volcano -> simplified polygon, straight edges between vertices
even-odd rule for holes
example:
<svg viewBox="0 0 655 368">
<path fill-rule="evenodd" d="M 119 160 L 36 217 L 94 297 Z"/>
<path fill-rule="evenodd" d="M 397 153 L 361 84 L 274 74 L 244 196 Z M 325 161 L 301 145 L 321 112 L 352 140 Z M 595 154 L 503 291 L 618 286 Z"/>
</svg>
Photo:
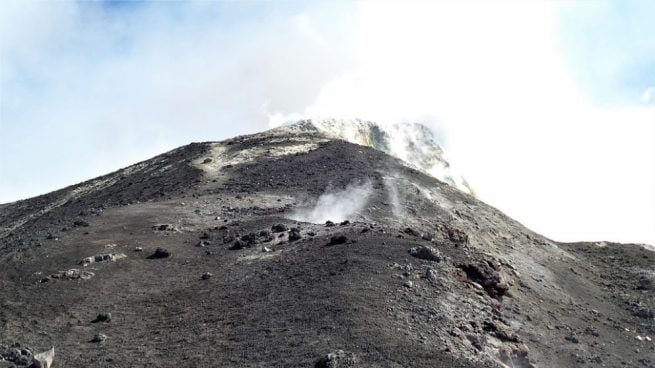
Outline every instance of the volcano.
<svg viewBox="0 0 655 368">
<path fill-rule="evenodd" d="M 67 367 L 655 367 L 655 253 L 639 245 L 602 242 L 558 243 L 530 230 L 475 197 L 461 176 L 454 174 L 428 129 L 407 125 L 413 132 L 404 136 L 363 121 L 347 134 L 338 121 L 303 122 L 219 142 L 193 143 L 109 174 L 35 198 L 0 205 L 0 367 L 44 366 Z"/>
</svg>

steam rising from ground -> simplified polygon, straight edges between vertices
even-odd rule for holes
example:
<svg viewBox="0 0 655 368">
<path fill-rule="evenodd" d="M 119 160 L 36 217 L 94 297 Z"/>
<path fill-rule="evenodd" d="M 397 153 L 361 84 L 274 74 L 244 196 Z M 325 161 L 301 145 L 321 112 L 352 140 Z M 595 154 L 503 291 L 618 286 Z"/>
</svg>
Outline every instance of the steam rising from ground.
<svg viewBox="0 0 655 368">
<path fill-rule="evenodd" d="M 405 213 L 400 203 L 399 195 L 397 186 L 396 182 L 397 178 L 395 177 L 384 177 L 384 185 L 386 189 L 389 201 L 391 205 L 392 211 L 394 217 L 399 218 L 404 217 Z"/>
<path fill-rule="evenodd" d="M 325 193 L 320 196 L 315 204 L 312 208 L 299 209 L 292 214 L 291 218 L 298 221 L 317 223 L 323 223 L 329 220 L 335 222 L 339 222 L 351 219 L 362 211 L 368 202 L 369 198 L 372 193 L 372 186 L 369 180 L 363 183 L 350 183 L 344 190 L 338 191 L 333 191 L 328 188 Z"/>
</svg>

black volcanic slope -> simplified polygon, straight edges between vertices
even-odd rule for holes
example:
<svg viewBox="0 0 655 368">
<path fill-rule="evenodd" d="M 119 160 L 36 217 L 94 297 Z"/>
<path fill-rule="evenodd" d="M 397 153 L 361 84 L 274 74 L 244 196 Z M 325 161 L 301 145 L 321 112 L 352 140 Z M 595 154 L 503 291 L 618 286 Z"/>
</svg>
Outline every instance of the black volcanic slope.
<svg viewBox="0 0 655 368">
<path fill-rule="evenodd" d="M 655 367 L 655 254 L 637 245 L 601 243 L 559 244 L 534 233 L 493 208 L 374 149 L 327 138 L 316 131 L 287 127 L 221 142 L 194 143 L 108 175 L 28 200 L 0 205 L 0 367 L 31 365 L 31 354 L 55 347 L 54 367 L 620 367 Z M 334 224 L 303 222 L 310 211 L 332 220 Z"/>
</svg>

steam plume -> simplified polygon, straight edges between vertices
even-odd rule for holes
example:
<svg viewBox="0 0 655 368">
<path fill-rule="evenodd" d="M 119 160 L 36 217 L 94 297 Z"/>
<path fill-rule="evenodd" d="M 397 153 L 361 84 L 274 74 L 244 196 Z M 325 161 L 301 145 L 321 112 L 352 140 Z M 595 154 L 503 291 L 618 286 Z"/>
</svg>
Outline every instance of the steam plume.
<svg viewBox="0 0 655 368">
<path fill-rule="evenodd" d="M 332 191 L 329 189 L 317 199 L 315 205 L 311 208 L 300 209 L 294 212 L 291 218 L 298 221 L 317 223 L 323 223 L 327 221 L 341 222 L 352 218 L 364 209 L 372 192 L 372 187 L 371 182 L 367 181 L 363 183 L 351 183 L 343 191 Z"/>
</svg>

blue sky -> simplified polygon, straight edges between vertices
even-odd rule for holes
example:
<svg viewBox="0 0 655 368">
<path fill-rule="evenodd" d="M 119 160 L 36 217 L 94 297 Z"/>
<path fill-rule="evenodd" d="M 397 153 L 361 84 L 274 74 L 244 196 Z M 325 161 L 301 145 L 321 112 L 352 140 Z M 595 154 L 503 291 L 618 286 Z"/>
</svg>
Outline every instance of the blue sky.
<svg viewBox="0 0 655 368">
<path fill-rule="evenodd" d="M 648 87 L 652 86 L 655 76 L 655 48 L 653 20 L 655 5 L 652 1 L 615 1 L 613 2 L 583 2 L 573 3 L 562 11 L 559 23 L 563 52 L 578 82 L 593 99 L 594 103 L 616 105 L 629 104 L 639 98 Z"/>
<path fill-rule="evenodd" d="M 126 2 L 3 1 L 0 5 L 0 203 L 40 194 L 112 171 L 192 141 L 216 140 L 261 130 L 298 117 L 358 117 L 386 123 L 403 120 L 423 121 L 439 132 L 454 164 L 473 184 L 481 198 L 534 229 L 558 240 L 599 239 L 655 243 L 655 43 L 650 20 L 655 11 L 655 1 L 520 2 L 208 2 Z"/>
</svg>

